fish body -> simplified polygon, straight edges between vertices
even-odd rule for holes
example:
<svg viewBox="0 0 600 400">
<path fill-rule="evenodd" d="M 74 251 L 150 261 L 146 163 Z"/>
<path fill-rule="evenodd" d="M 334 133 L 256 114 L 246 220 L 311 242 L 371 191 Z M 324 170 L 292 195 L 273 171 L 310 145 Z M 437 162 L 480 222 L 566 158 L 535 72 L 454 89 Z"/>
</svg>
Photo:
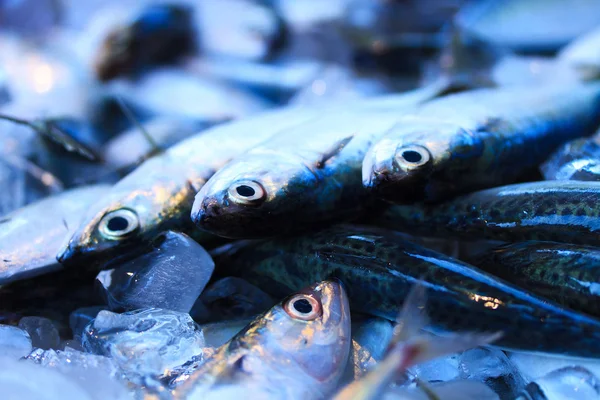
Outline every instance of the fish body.
<svg viewBox="0 0 600 400">
<path fill-rule="evenodd" d="M 560 0 L 508 0 L 500 2 L 493 0 L 487 0 L 476 2 L 471 2 L 458 12 L 454 19 L 454 24 L 463 31 L 483 40 L 521 52 L 551 53 L 600 24 L 600 4 L 593 0 L 576 0 L 566 3 Z"/>
<path fill-rule="evenodd" d="M 59 262 L 68 262 L 85 255 L 95 255 L 110 258 L 110 253 L 144 240 L 149 240 L 161 231 L 172 230 L 191 233 L 194 229 L 189 216 L 195 194 L 212 174 L 233 158 L 284 128 L 311 118 L 316 111 L 285 109 L 244 120 L 221 125 L 199 133 L 177 144 L 161 154 L 147 160 L 116 184 L 92 206 L 88 209 L 81 223 L 68 244 L 58 255 Z"/>
<path fill-rule="evenodd" d="M 106 36 L 96 56 L 96 74 L 101 81 L 108 81 L 121 75 L 128 76 L 135 75 L 150 67 L 160 64 L 173 63 L 178 59 L 188 54 L 193 54 L 196 49 L 196 34 L 193 24 L 193 12 L 189 6 L 172 4 L 155 4 L 143 8 L 135 18 L 126 25 L 117 27 Z"/>
<path fill-rule="evenodd" d="M 235 246 L 215 259 L 216 271 L 225 275 L 239 276 L 267 291 L 274 296 L 283 296 L 286 292 L 302 287 L 308 282 L 331 276 L 340 279 L 345 285 L 353 311 L 365 313 L 393 320 L 411 286 L 420 279 L 427 290 L 428 298 L 429 330 L 434 333 L 461 331 L 503 332 L 503 336 L 496 342 L 500 347 L 591 357 L 600 354 L 597 338 L 600 337 L 600 322 L 584 315 L 564 309 L 546 300 L 534 296 L 472 266 L 406 241 L 393 232 L 382 230 L 374 232 L 373 228 L 333 229 L 295 238 L 285 238 Z"/>
<path fill-rule="evenodd" d="M 436 202 L 464 192 L 511 183 L 525 173 L 535 168 L 561 144 L 571 139 L 592 134 L 600 123 L 600 85 L 562 85 L 539 88 L 515 87 L 476 90 L 447 96 L 423 104 L 372 145 L 363 162 L 363 184 L 382 197 L 393 201 L 406 202 L 422 200 Z"/>
<path fill-rule="evenodd" d="M 107 185 L 93 185 L 70 190 L 51 197 L 46 198 L 0 217 L 0 285 L 61 269 L 56 260 L 56 253 L 76 228 L 78 222 L 89 206 L 100 196 L 107 192 L 111 188 Z"/>
<path fill-rule="evenodd" d="M 551 241 L 600 246 L 600 210 L 597 205 L 600 198 L 600 182 L 554 181 L 541 181 L 521 184 L 510 185 L 474 192 L 434 206 L 418 205 L 395 205 L 388 208 L 380 215 L 369 220 L 372 224 L 389 228 L 409 231 L 413 234 L 478 239 L 485 238 L 510 242 L 530 240 Z"/>
<path fill-rule="evenodd" d="M 600 73 L 600 28 L 596 28 L 589 31 L 574 40 L 562 49 L 556 57 L 562 63 L 567 65 L 577 71 L 583 79 L 596 79 Z"/>
<path fill-rule="evenodd" d="M 600 318 L 600 248 L 551 242 L 538 242 L 532 241 L 501 246 L 486 253 L 466 260 L 470 263 L 486 271 L 530 292 L 553 301 L 566 307 L 595 316 Z"/>
<path fill-rule="evenodd" d="M 588 181 L 600 181 L 600 136 L 597 134 L 590 138 L 582 138 L 571 141 L 565 144 L 555 151 L 540 167 L 541 172 L 546 180 L 565 180 Z"/>
<path fill-rule="evenodd" d="M 370 199 L 366 190 L 362 187 L 360 173 L 363 157 L 372 142 L 395 124 L 398 118 L 408 109 L 439 94 L 440 86 L 431 86 L 404 94 L 384 96 L 352 102 L 346 109 L 331 107 L 318 118 L 289 128 L 236 158 L 217 172 L 197 194 L 192 212 L 192 218 L 198 227 L 211 233 L 230 238 L 248 238 L 269 236 L 322 224 L 332 221 L 354 218 L 367 206 Z"/>
<path fill-rule="evenodd" d="M 250 392 L 255 399 L 291 399 L 324 398 L 334 390 L 347 362 L 350 346 L 350 321 L 348 300 L 340 282 L 326 281 L 307 288 L 291 296 L 257 318 L 227 343 L 218 349 L 213 357 L 187 378 L 174 391 L 176 399 L 213 399 L 235 396 L 247 397 Z"/>
</svg>

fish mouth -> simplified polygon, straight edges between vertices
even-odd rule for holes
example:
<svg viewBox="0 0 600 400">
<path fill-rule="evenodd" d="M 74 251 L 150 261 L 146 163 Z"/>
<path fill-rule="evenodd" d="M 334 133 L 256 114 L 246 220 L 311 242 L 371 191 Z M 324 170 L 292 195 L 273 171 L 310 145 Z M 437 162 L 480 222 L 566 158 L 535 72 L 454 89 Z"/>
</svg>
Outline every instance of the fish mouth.
<svg viewBox="0 0 600 400">
<path fill-rule="evenodd" d="M 345 323 L 349 318 L 349 308 L 347 295 L 341 281 L 336 278 L 329 279 L 318 283 L 302 291 L 302 292 L 310 295 L 320 300 L 323 311 L 322 320 L 323 326 L 338 326 Z"/>
</svg>

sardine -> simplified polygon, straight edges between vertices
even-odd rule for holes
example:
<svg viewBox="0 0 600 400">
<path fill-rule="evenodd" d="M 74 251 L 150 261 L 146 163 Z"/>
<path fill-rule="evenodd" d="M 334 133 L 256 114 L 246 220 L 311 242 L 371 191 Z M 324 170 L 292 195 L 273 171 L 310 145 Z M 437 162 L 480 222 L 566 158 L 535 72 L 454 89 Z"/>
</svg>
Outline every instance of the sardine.
<svg viewBox="0 0 600 400">
<path fill-rule="evenodd" d="M 403 202 L 421 200 L 436 202 L 464 192 L 515 182 L 521 175 L 536 167 L 552 153 L 560 144 L 572 139 L 592 134 L 600 122 L 600 84 L 587 85 L 553 86 L 540 88 L 522 87 L 476 90 L 443 97 L 420 106 L 413 114 L 399 121 L 397 126 L 372 145 L 363 162 L 363 182 L 370 190 L 387 199 Z"/>
<path fill-rule="evenodd" d="M 109 185 L 94 185 L 70 190 L 54 196 L 49 197 L 0 217 L 0 285 L 61 269 L 61 265 L 56 262 L 56 253 L 75 230 L 80 219 L 90 205 L 109 190 Z"/>
<path fill-rule="evenodd" d="M 556 57 L 560 62 L 569 66 L 576 70 L 582 79 L 597 79 L 600 75 L 600 55 L 598 50 L 600 47 L 600 28 L 596 27 L 577 38 L 562 49 Z"/>
<path fill-rule="evenodd" d="M 230 341 L 217 350 L 214 356 L 190 376 L 184 376 L 174 393 L 176 399 L 208 399 L 246 397 L 250 392 L 255 399 L 292 399 L 325 398 L 334 390 L 347 362 L 350 346 L 350 317 L 347 297 L 341 284 L 336 281 L 326 281 L 311 286 L 289 297 L 256 319 Z"/>
<path fill-rule="evenodd" d="M 492 250 L 484 254 L 465 260 L 470 263 L 523 289 L 574 310 L 586 313 L 600 318 L 600 249 L 595 247 L 574 245 L 551 242 L 536 242 L 532 241 L 505 245 Z"/>
<path fill-rule="evenodd" d="M 600 4 L 594 0 L 574 0 L 567 3 L 560 0 L 507 0 L 499 2 L 494 0 L 485 0 L 469 3 L 454 17 L 454 22 L 460 29 L 481 39 L 522 52 L 543 52 L 550 53 L 555 51 L 580 35 L 600 25 Z"/>
<path fill-rule="evenodd" d="M 73 261 L 85 255 L 91 255 L 109 258 L 124 247 L 152 238 L 161 231 L 172 230 L 191 233 L 193 225 L 189 217 L 195 194 L 212 174 L 231 159 L 268 138 L 280 130 L 315 116 L 316 110 L 283 109 L 244 120 L 221 125 L 195 135 L 179 143 L 161 154 L 149 159 L 115 185 L 93 205 L 89 208 L 69 243 L 57 256 L 60 262 Z"/>
<path fill-rule="evenodd" d="M 579 244 L 600 245 L 600 210 L 597 203 L 600 198 L 600 182 L 554 181 L 541 181 L 499 187 L 480 191 L 465 195 L 435 206 L 419 205 L 395 205 L 388 208 L 380 215 L 369 220 L 372 224 L 389 228 L 408 231 L 416 235 L 469 238 L 474 239 L 485 238 L 509 242 L 531 240 L 552 241 Z"/>
<path fill-rule="evenodd" d="M 425 326 L 427 319 L 426 297 L 424 288 L 418 284 L 410 290 L 402 307 L 402 311 L 398 317 L 398 323 L 394 330 L 394 334 L 389 344 L 386 356 L 379 364 L 364 377 L 348 385 L 334 396 L 335 400 L 373 400 L 382 398 L 387 389 L 396 377 L 404 372 L 407 368 L 423 362 L 478 346 L 488 344 L 500 337 L 501 333 L 491 334 L 479 334 L 463 333 L 446 337 L 436 337 L 420 334 L 420 330 Z"/>
<path fill-rule="evenodd" d="M 360 173 L 363 156 L 372 142 L 395 124 L 397 120 L 406 110 L 439 94 L 442 86 L 437 84 L 403 94 L 378 97 L 354 102 L 344 110 L 328 108 L 328 113 L 308 122 L 291 127 L 236 158 L 217 172 L 197 194 L 192 212 L 192 218 L 198 227 L 211 233 L 230 238 L 250 238 L 260 236 L 272 236 L 288 231 L 302 229 L 332 221 L 354 218 L 369 204 L 370 197 L 361 184 Z"/>
<path fill-rule="evenodd" d="M 126 26 L 119 26 L 109 33 L 104 40 L 96 56 L 95 66 L 97 77 L 102 81 L 107 81 L 120 76 L 135 76 L 146 69 L 156 65 L 172 63 L 186 55 L 193 54 L 197 47 L 196 39 L 197 35 L 193 23 L 193 11 L 191 7 L 181 4 L 156 4 L 146 6 Z"/>
<path fill-rule="evenodd" d="M 242 277 L 276 297 L 282 297 L 287 292 L 303 287 L 308 282 L 333 276 L 341 280 L 345 285 L 353 311 L 365 313 L 394 320 L 411 286 L 418 280 L 422 280 L 428 295 L 429 331 L 436 333 L 459 331 L 503 332 L 503 336 L 496 342 L 498 346 L 532 351 L 549 352 L 584 357 L 600 356 L 600 322 L 587 316 L 563 308 L 545 299 L 539 298 L 467 264 L 403 240 L 393 232 L 382 230 L 375 233 L 372 228 L 362 229 L 358 227 L 354 229 L 332 229 L 295 238 L 285 238 L 230 246 L 229 252 L 215 258 L 217 273 Z"/>
</svg>

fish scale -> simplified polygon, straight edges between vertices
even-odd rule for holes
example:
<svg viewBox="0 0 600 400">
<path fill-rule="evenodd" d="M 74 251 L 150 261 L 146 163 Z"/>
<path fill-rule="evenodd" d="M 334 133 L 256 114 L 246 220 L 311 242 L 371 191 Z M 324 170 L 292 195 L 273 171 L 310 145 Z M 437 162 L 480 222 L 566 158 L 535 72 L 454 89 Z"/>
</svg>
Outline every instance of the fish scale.
<svg viewBox="0 0 600 400">
<path fill-rule="evenodd" d="M 363 162 L 363 184 L 372 191 L 384 198 L 400 202 L 424 200 L 430 202 L 437 202 L 465 192 L 515 182 L 518 177 L 536 167 L 542 162 L 561 144 L 571 139 L 591 135 L 600 123 L 600 84 L 553 86 L 533 89 L 527 88 L 481 89 L 443 97 L 421 105 L 414 114 L 400 121 L 397 126 L 372 145 Z M 419 165 L 403 165 L 398 162 L 403 159 L 403 150 L 410 147 L 419 146 L 422 150 L 425 161 Z"/>
<path fill-rule="evenodd" d="M 435 332 L 470 331 L 503 332 L 503 337 L 496 343 L 500 346 L 520 350 L 550 352 L 583 357 L 600 356 L 600 321 L 566 309 L 521 290 L 472 266 L 406 241 L 392 231 L 361 227 L 332 229 L 295 238 L 285 238 L 266 241 L 235 244 L 216 258 L 217 273 L 238 276 L 265 289 L 275 296 L 282 296 L 310 282 L 334 276 L 344 282 L 352 310 L 393 320 L 412 285 L 420 280 L 427 290 L 428 302 L 427 312 L 431 321 L 429 329 Z"/>
<path fill-rule="evenodd" d="M 600 249 L 595 247 L 552 242 L 529 241 L 501 246 L 490 251 L 467 259 L 472 264 L 484 270 L 535 294 L 542 296 L 570 308 L 600 318 L 600 306 L 598 286 L 600 279 Z"/>
<path fill-rule="evenodd" d="M 369 222 L 379 226 L 408 231 L 412 234 L 479 239 L 484 238 L 511 242 L 527 240 L 540 240 L 592 245 L 600 245 L 600 182 L 554 181 L 543 181 L 511 185 L 475 192 L 435 206 L 419 205 L 395 205 L 388 208 L 380 215 L 372 218 Z"/>
</svg>

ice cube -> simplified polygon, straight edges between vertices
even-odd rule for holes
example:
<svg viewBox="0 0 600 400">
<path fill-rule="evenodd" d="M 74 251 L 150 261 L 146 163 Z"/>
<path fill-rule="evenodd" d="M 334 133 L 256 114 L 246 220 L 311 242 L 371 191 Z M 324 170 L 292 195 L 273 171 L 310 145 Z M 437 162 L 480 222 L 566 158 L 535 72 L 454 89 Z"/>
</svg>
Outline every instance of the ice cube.
<svg viewBox="0 0 600 400">
<path fill-rule="evenodd" d="M 97 278 L 105 289 L 109 307 L 116 311 L 146 308 L 158 308 L 188 313 L 208 282 L 214 269 L 214 262 L 208 253 L 197 243 L 185 234 L 170 231 L 161 234 L 154 240 L 153 245 L 147 252 L 127 261 L 118 268 L 110 271 L 102 271 Z"/>
<path fill-rule="evenodd" d="M 459 361 L 459 367 L 461 378 L 483 382 L 495 391 L 499 395 L 501 399 L 512 399 L 525 387 L 525 381 L 516 367 L 501 350 L 484 347 L 480 347 L 465 351 L 461 355 Z"/>
<path fill-rule="evenodd" d="M 13 326 L 5 325 L 0 325 L 0 357 L 5 357 L 13 359 L 18 359 L 28 355 L 32 349 L 32 342 L 28 333 L 22 329 Z"/>
<path fill-rule="evenodd" d="M 122 379 L 120 371 L 112 359 L 105 357 L 81 352 L 67 347 L 64 351 L 47 350 L 37 349 L 26 358 L 35 363 L 45 367 L 54 369 L 78 382 L 89 393 L 91 397 L 98 400 L 109 399 L 120 399 L 131 398 L 125 383 Z"/>
<path fill-rule="evenodd" d="M 72 379 L 55 370 L 49 368 L 45 368 L 25 361 L 12 360 L 4 358 L 0 358 L 0 398 L 10 400 L 95 400 L 84 388 Z"/>
<path fill-rule="evenodd" d="M 53 322 L 47 318 L 31 316 L 33 317 L 23 317 L 19 322 L 18 326 L 27 332 L 31 338 L 32 346 L 36 348 L 49 349 L 57 349 L 60 345 L 60 338 L 58 330 Z"/>
<path fill-rule="evenodd" d="M 552 372 L 543 377 L 536 380 L 528 385 L 525 390 L 518 398 L 524 400 L 534 399 L 553 400 L 561 400 L 565 399 L 574 400 L 590 400 L 600 398 L 600 383 L 594 374 L 582 367 L 577 366 L 575 367 L 566 367 Z"/>
<path fill-rule="evenodd" d="M 508 357 L 521 372 L 523 376 L 528 382 L 542 377 L 551 372 L 565 367 L 574 366 L 581 366 L 592 372 L 595 376 L 600 376 L 600 360 L 590 359 L 582 359 L 545 354 L 535 354 L 511 352 Z"/>
<path fill-rule="evenodd" d="M 384 400 L 429 400 L 433 398 L 437 398 L 445 400 L 499 400 L 498 395 L 492 390 L 484 384 L 480 382 L 465 380 L 453 380 L 455 381 L 444 382 L 433 384 L 428 384 L 426 389 L 417 386 L 393 388 L 388 390 L 384 396 Z M 429 395 L 426 390 L 433 394 Z"/>
<path fill-rule="evenodd" d="M 205 344 L 202 332 L 188 314 L 158 309 L 145 309 L 119 314 L 108 311 L 101 311 L 93 322 L 88 325 L 84 331 L 82 339 L 82 343 L 85 350 L 92 353 L 112 357 L 118 366 L 127 374 L 128 378 L 135 382 L 143 381 L 149 377 L 158 377 L 198 356 L 202 355 Z"/>
<path fill-rule="evenodd" d="M 459 354 L 454 354 L 452 355 L 435 359 L 430 361 L 418 364 L 408 370 L 408 371 L 422 381 L 427 382 L 438 382 L 440 381 L 445 382 L 455 380 L 460 376 L 459 365 Z"/>
</svg>

